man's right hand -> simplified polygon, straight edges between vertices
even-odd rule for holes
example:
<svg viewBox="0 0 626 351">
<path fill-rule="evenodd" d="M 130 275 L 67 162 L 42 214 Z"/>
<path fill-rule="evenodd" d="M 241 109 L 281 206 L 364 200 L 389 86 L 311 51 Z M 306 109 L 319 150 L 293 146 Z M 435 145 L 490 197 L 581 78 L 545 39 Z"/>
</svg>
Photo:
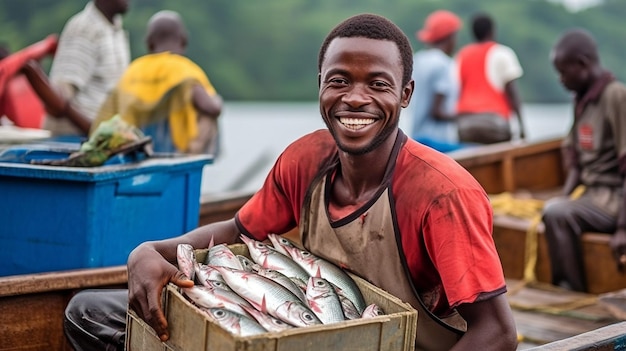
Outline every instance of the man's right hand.
<svg viewBox="0 0 626 351">
<path fill-rule="evenodd" d="M 190 280 L 172 264 L 163 258 L 163 257 L 154 247 L 153 242 L 146 242 L 134 249 L 129 256 L 127 265 L 128 275 L 129 307 L 142 319 L 153 328 L 161 340 L 165 341 L 169 339 L 168 325 L 161 305 L 163 288 L 170 282 L 182 287 L 192 287 L 195 283 Z"/>
</svg>

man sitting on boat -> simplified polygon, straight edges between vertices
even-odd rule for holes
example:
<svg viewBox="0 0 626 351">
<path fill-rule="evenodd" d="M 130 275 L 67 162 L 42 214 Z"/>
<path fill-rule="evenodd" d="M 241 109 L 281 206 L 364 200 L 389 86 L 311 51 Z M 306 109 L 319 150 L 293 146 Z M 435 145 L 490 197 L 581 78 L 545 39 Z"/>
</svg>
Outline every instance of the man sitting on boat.
<svg viewBox="0 0 626 351">
<path fill-rule="evenodd" d="M 577 291 L 587 291 L 580 240 L 583 232 L 590 231 L 613 233 L 610 243 L 619 270 L 623 272 L 626 267 L 626 210 L 623 193 L 626 171 L 626 87 L 615 79 L 614 75 L 601 66 L 595 39 L 585 30 L 575 29 L 567 32 L 558 40 L 552 53 L 552 61 L 559 74 L 561 83 L 569 90 L 576 93 L 574 123 L 563 143 L 568 174 L 563 190 L 564 196 L 552 199 L 545 204 L 543 215 L 545 234 L 549 248 L 553 284 Z M 581 196 L 579 189 L 584 191 Z"/>
<path fill-rule="evenodd" d="M 150 53 L 132 62 L 102 106 L 92 126 L 91 132 L 102 122 L 118 114 L 125 120 L 141 128 L 147 136 L 151 136 L 155 152 L 209 153 L 215 155 L 217 151 L 218 118 L 222 108 L 222 100 L 201 68 L 189 59 L 183 56 L 187 43 L 187 34 L 183 23 L 178 13 L 165 10 L 154 14 L 148 23 L 146 43 Z"/>
</svg>

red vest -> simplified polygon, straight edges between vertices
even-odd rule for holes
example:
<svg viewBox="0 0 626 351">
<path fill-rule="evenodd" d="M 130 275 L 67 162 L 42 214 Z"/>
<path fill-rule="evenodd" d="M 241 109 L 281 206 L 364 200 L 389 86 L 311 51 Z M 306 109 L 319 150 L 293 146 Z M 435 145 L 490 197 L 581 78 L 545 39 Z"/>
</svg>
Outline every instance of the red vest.
<svg viewBox="0 0 626 351">
<path fill-rule="evenodd" d="M 38 129 L 43 127 L 43 122 L 45 115 L 45 109 L 43 104 L 24 75 L 19 74 L 6 81 L 4 92 L 0 97 L 0 116 L 4 114 L 18 127 L 27 128 L 33 128 Z"/>
<path fill-rule="evenodd" d="M 487 42 L 471 44 L 462 49 L 458 54 L 457 59 L 459 66 L 460 93 L 457 105 L 457 113 L 461 114 L 484 113 L 488 112 L 495 113 L 507 119 L 510 117 L 511 109 L 505 91 L 492 86 L 487 77 L 486 57 L 489 51 L 497 42 L 492 41 Z"/>
</svg>

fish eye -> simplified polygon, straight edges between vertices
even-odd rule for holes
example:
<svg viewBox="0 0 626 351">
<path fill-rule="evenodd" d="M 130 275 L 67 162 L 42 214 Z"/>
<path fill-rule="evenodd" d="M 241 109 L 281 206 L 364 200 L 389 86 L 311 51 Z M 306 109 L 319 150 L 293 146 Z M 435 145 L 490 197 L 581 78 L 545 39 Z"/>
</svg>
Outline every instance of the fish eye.
<svg viewBox="0 0 626 351">
<path fill-rule="evenodd" d="M 314 320 L 312 315 L 310 313 L 306 312 L 302 314 L 304 315 L 303 316 L 306 321 L 312 321 Z"/>
<path fill-rule="evenodd" d="M 314 283 L 318 286 L 323 286 L 325 285 L 323 281 L 322 280 L 318 280 Z"/>
<path fill-rule="evenodd" d="M 220 317 L 221 317 L 225 316 L 225 312 L 221 310 L 217 310 L 214 312 L 215 316 Z"/>
</svg>

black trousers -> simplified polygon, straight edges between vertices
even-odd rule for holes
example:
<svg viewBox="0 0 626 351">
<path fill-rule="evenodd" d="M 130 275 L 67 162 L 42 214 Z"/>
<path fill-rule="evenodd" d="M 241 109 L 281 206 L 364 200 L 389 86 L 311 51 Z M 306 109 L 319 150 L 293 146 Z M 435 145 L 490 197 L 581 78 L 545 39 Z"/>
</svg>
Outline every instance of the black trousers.
<svg viewBox="0 0 626 351">
<path fill-rule="evenodd" d="M 94 289 L 79 292 L 71 299 L 65 311 L 64 320 L 64 332 L 71 346 L 77 351 L 124 351 L 125 341 L 126 315 L 128 303 L 128 289 Z"/>
<path fill-rule="evenodd" d="M 550 200 L 544 205 L 543 220 L 545 227 L 545 235 L 548 245 L 551 265 L 552 283 L 575 291 L 586 292 L 587 288 L 581 244 L 581 236 L 586 231 L 594 231 L 608 233 L 614 232 L 616 228 L 616 219 L 593 204 L 591 200 L 584 196 L 576 200 L 571 200 L 566 197 L 557 197 Z"/>
<path fill-rule="evenodd" d="M 470 114 L 460 115 L 457 120 L 459 137 L 459 141 L 463 143 L 468 143 L 489 144 L 507 141 L 511 140 L 512 136 L 511 129 L 509 122 L 502 117 L 492 113 L 481 113 L 477 114 Z"/>
</svg>

